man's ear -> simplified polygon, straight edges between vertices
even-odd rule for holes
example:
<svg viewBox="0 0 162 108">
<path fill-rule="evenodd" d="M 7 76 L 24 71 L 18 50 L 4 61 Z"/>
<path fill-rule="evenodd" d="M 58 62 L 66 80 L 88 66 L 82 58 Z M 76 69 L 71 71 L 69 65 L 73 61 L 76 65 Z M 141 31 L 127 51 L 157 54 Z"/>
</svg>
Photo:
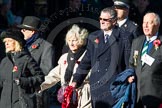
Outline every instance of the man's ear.
<svg viewBox="0 0 162 108">
<path fill-rule="evenodd" d="M 35 34 L 37 32 L 33 30 L 32 29 L 32 34 Z"/>
</svg>

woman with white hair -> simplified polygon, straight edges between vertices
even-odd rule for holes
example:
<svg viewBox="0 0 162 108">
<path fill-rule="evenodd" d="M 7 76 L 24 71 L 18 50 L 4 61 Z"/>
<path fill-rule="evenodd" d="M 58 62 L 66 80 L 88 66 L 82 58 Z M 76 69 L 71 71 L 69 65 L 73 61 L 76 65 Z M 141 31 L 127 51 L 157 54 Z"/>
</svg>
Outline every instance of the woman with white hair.
<svg viewBox="0 0 162 108">
<path fill-rule="evenodd" d="M 67 32 L 66 37 L 66 42 L 69 47 L 69 49 L 68 53 L 63 54 L 60 58 L 58 62 L 58 64 L 55 68 L 51 70 L 47 76 L 45 76 L 45 80 L 41 85 L 41 89 L 42 91 L 51 87 L 57 83 L 57 82 L 61 81 L 61 85 L 62 87 L 66 85 L 70 85 L 70 84 L 72 81 L 73 77 L 72 77 L 76 70 L 86 51 L 86 47 L 85 49 L 88 33 L 88 31 L 87 30 L 83 28 L 83 29 L 78 26 L 79 25 L 74 24 L 71 29 Z M 79 96 L 78 104 L 78 108 L 91 108 L 91 102 L 90 93 L 89 89 L 90 90 L 88 81 L 85 81 L 83 85 L 78 89 L 78 98 Z"/>
</svg>

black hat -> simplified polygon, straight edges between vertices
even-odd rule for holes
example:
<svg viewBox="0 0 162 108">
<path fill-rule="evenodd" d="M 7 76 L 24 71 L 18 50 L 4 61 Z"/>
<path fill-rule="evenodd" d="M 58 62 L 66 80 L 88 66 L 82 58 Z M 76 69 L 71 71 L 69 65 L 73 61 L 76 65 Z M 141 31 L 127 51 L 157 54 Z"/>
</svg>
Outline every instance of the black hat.
<svg viewBox="0 0 162 108">
<path fill-rule="evenodd" d="M 19 30 L 12 29 L 8 29 L 8 30 L 2 32 L 1 35 L 1 39 L 7 38 L 11 38 L 19 42 L 22 46 L 23 48 L 25 46 L 26 42 L 24 38 L 24 37 L 23 33 Z"/>
<path fill-rule="evenodd" d="M 39 30 L 39 29 L 41 22 L 39 18 L 34 16 L 26 16 L 24 19 L 22 24 L 17 26 L 18 28 L 30 30 Z"/>
<path fill-rule="evenodd" d="M 114 7 L 121 8 L 128 8 L 129 10 L 130 5 L 129 7 L 130 1 L 131 0 L 113 0 L 114 2 Z"/>
</svg>

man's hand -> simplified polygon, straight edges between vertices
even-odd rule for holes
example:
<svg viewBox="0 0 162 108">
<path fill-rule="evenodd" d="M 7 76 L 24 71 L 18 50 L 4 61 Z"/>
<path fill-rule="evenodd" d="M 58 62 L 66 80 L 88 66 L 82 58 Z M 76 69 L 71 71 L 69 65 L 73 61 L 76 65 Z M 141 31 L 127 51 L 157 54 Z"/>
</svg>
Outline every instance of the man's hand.
<svg viewBox="0 0 162 108">
<path fill-rule="evenodd" d="M 76 88 L 77 83 L 75 82 L 73 82 L 69 85 L 71 86 L 75 88 Z"/>
<path fill-rule="evenodd" d="M 131 83 L 134 81 L 135 77 L 134 76 L 130 76 L 129 78 L 128 76 L 128 82 Z"/>
</svg>

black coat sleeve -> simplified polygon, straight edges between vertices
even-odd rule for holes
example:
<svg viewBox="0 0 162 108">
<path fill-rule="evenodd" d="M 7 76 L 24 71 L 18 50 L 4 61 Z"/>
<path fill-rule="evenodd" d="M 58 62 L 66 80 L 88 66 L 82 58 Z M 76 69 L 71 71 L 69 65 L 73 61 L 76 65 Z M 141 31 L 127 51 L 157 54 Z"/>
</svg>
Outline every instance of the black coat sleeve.
<svg viewBox="0 0 162 108">
<path fill-rule="evenodd" d="M 23 87 L 36 87 L 34 88 L 38 87 L 39 87 L 39 86 L 44 80 L 44 75 L 42 71 L 38 65 L 33 58 L 29 58 L 27 61 L 27 64 L 26 64 L 24 72 L 23 72 L 21 77 L 20 78 L 20 86 Z"/>
</svg>

